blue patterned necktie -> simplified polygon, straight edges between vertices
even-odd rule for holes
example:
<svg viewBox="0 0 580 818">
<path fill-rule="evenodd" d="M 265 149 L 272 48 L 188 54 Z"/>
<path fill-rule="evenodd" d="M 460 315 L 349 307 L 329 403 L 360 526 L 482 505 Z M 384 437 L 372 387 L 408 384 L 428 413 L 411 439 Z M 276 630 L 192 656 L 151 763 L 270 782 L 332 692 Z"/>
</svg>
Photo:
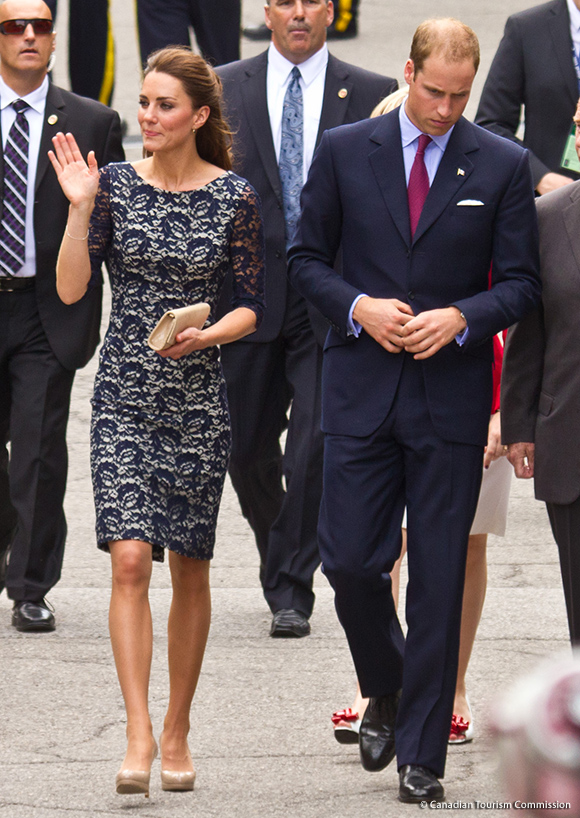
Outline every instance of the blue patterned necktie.
<svg viewBox="0 0 580 818">
<path fill-rule="evenodd" d="M 4 187 L 2 220 L 0 228 L 0 275 L 11 276 L 18 272 L 25 262 L 25 228 L 29 137 L 29 124 L 24 112 L 30 106 L 20 98 L 11 103 L 16 113 L 16 118 L 9 132 L 4 151 Z"/>
<path fill-rule="evenodd" d="M 279 162 L 279 171 L 282 188 L 286 230 L 287 248 L 292 241 L 300 213 L 300 195 L 303 184 L 303 155 L 304 133 L 303 98 L 300 82 L 301 73 L 296 65 L 292 70 L 291 79 L 285 95 L 282 115 L 281 142 Z"/>
</svg>

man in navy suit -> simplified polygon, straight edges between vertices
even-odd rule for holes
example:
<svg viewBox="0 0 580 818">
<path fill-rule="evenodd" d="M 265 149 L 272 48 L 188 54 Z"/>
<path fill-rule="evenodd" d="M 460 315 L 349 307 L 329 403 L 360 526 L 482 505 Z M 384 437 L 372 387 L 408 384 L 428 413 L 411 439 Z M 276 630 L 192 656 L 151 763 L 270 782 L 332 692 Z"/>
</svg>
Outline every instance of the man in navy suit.
<svg viewBox="0 0 580 818">
<path fill-rule="evenodd" d="M 418 27 L 404 71 L 410 94 L 401 108 L 380 118 L 330 130 L 324 135 L 302 194 L 302 216 L 290 257 L 290 282 L 332 322 L 324 349 L 322 425 L 325 434 L 324 487 L 319 526 L 320 551 L 325 572 L 335 591 L 337 612 L 348 638 L 363 695 L 371 699 L 360 729 L 361 762 L 368 771 L 384 769 L 397 753 L 400 801 L 440 800 L 455 686 L 467 541 L 477 502 L 492 394 L 492 337 L 533 309 L 540 297 L 535 208 L 527 151 L 462 119 L 479 61 L 479 45 L 472 30 L 456 20 L 431 20 Z M 392 599 L 390 573 L 401 548 L 401 520 L 407 505 L 409 580 L 406 613 L 408 634 L 405 642 Z M 340 244 L 342 248 L 343 277 L 332 268 Z"/>
</svg>

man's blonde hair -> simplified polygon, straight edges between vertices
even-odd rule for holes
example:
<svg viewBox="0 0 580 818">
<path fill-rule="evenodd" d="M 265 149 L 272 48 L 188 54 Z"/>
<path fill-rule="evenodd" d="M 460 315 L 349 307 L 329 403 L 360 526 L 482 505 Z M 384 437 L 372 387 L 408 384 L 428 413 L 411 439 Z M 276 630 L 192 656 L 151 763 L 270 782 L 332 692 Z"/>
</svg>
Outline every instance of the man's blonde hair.
<svg viewBox="0 0 580 818">
<path fill-rule="evenodd" d="M 429 19 L 421 23 L 415 31 L 411 47 L 410 56 L 416 73 L 422 70 L 426 59 L 433 54 L 441 55 L 447 62 L 458 63 L 467 60 L 472 60 L 476 72 L 480 62 L 480 51 L 478 39 L 475 33 L 469 26 L 454 18 L 441 18 L 439 19 Z"/>
</svg>

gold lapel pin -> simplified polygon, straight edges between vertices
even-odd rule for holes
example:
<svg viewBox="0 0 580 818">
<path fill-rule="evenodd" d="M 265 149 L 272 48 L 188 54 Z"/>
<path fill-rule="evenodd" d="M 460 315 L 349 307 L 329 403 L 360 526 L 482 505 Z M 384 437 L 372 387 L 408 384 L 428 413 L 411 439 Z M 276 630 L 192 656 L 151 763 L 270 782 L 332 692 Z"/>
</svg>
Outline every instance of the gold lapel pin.
<svg viewBox="0 0 580 818">
<path fill-rule="evenodd" d="M 54 125 L 57 123 L 58 119 L 57 115 L 53 114 L 49 116 L 47 121 L 49 125 Z"/>
<path fill-rule="evenodd" d="M 346 98 L 348 94 L 348 90 L 345 88 L 341 88 L 338 92 L 338 96 L 341 100 L 342 99 Z"/>
<path fill-rule="evenodd" d="M 465 171 L 461 168 L 458 168 L 457 171 L 457 175 L 459 176 L 463 176 L 465 175 Z"/>
</svg>

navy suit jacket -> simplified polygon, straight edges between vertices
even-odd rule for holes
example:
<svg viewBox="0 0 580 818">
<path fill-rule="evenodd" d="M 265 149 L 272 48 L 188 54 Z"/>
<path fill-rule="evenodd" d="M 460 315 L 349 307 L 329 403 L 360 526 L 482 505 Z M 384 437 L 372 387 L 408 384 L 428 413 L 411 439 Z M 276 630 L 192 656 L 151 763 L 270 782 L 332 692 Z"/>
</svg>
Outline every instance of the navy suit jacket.
<svg viewBox="0 0 580 818">
<path fill-rule="evenodd" d="M 394 399 L 405 353 L 389 353 L 363 331 L 358 339 L 347 335 L 348 312 L 355 297 L 361 293 L 380 298 L 396 298 L 411 305 L 414 313 L 455 305 L 466 315 L 470 338 L 463 348 L 454 341 L 422 363 L 430 415 L 438 434 L 448 441 L 485 445 L 492 397 L 493 336 L 532 310 L 540 299 L 537 223 L 527 151 L 462 119 L 456 124 L 432 184 L 413 240 L 410 233 L 406 186 L 398 110 L 379 118 L 333 129 L 324 135 L 302 194 L 302 215 L 295 243 L 289 252 L 291 283 L 329 319 L 332 327 L 326 339 L 323 368 L 323 430 L 328 433 L 368 436 L 385 420 Z M 338 276 L 331 266 L 342 241 L 343 276 Z M 489 271 L 493 259 L 492 285 L 489 289 Z M 467 201 L 483 203 L 479 205 L 459 205 Z"/>
<path fill-rule="evenodd" d="M 216 70 L 223 82 L 225 111 L 234 133 L 235 171 L 250 182 L 260 196 L 263 212 L 266 249 L 266 309 L 263 322 L 257 331 L 243 339 L 244 343 L 269 342 L 277 338 L 283 325 L 286 309 L 287 287 L 286 230 L 284 216 L 282 191 L 268 114 L 266 81 L 269 52 L 265 51 L 258 56 L 220 67 Z M 368 117 L 377 103 L 397 88 L 396 80 L 373 73 L 346 63 L 329 54 L 322 108 L 316 144 L 326 129 L 353 122 Z M 223 292 L 220 313 L 224 313 L 231 308 L 231 276 L 228 276 Z M 326 322 L 311 313 L 315 330 L 322 344 L 327 328 Z"/>
</svg>

